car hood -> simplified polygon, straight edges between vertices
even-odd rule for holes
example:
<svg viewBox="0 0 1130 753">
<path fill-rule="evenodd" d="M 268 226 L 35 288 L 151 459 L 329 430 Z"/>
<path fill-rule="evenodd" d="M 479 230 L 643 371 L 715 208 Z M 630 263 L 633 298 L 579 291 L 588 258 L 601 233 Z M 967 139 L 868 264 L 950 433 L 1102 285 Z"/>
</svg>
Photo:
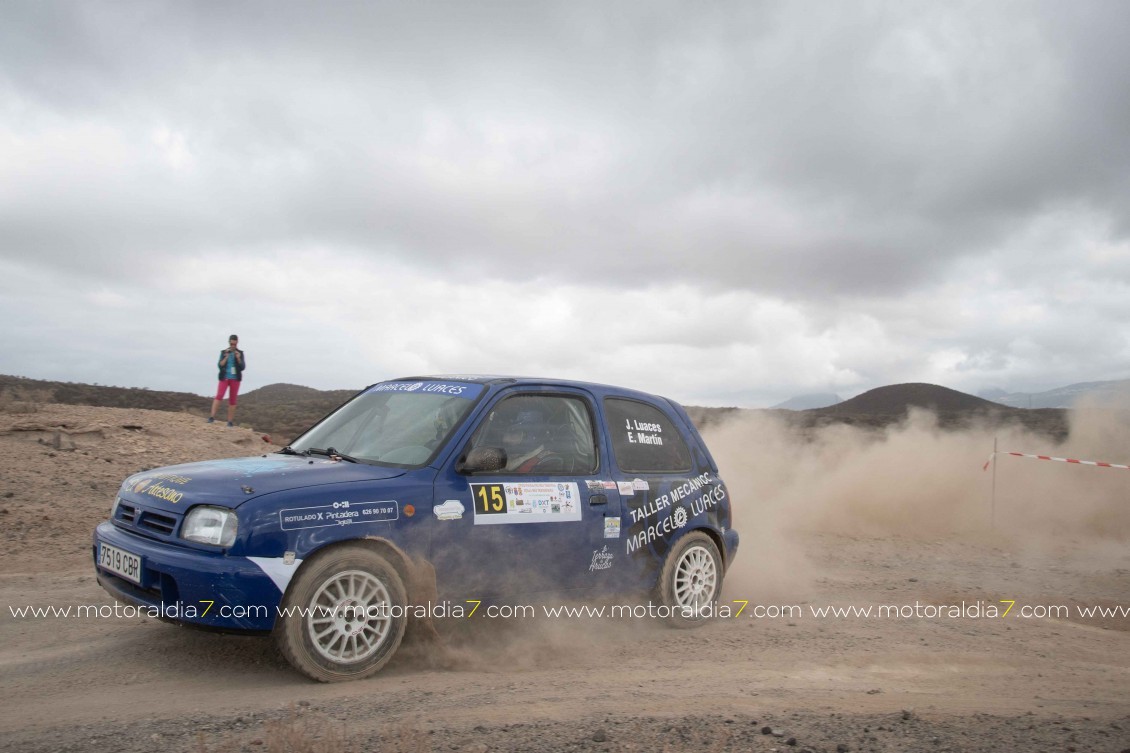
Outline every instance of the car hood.
<svg viewBox="0 0 1130 753">
<path fill-rule="evenodd" d="M 119 495 L 122 499 L 148 507 L 182 513 L 191 505 L 210 504 L 234 508 L 253 498 L 279 491 L 334 484 L 390 479 L 403 475 L 405 470 L 341 461 L 333 461 L 323 457 L 276 455 L 207 461 L 157 468 L 135 474 L 124 481 Z"/>
</svg>

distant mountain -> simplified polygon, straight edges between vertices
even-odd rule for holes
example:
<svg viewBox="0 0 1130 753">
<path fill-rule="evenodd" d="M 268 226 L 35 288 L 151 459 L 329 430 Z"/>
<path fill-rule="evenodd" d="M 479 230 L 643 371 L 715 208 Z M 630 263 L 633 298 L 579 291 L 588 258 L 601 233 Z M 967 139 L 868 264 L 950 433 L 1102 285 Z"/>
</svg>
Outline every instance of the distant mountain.
<svg viewBox="0 0 1130 753">
<path fill-rule="evenodd" d="M 915 407 L 950 413 L 963 412 L 983 412 L 1005 407 L 975 396 L 937 385 L 921 383 L 908 383 L 877 388 L 850 399 L 828 407 L 815 409 L 811 412 L 827 415 L 858 414 L 879 415 L 901 415 L 906 413 L 910 407 Z"/>
<path fill-rule="evenodd" d="M 259 430 L 269 432 L 276 442 L 286 444 L 326 415 L 354 396 L 359 390 L 336 390 L 324 391 L 292 384 L 276 383 L 253 390 L 239 396 L 240 412 L 236 418 L 249 422 Z"/>
<path fill-rule="evenodd" d="M 1072 408 L 1082 398 L 1092 398 L 1099 402 L 1105 403 L 1126 402 L 1130 397 L 1130 380 L 1115 380 L 1077 383 L 1042 392 L 1032 393 L 1005 393 L 1002 389 L 1000 395 L 992 398 L 998 403 L 1019 408 Z"/>
<path fill-rule="evenodd" d="M 332 408 L 339 405 L 357 393 L 360 389 L 331 390 L 325 391 L 303 386 L 284 383 L 276 383 L 259 388 L 240 395 L 240 399 L 256 405 L 271 405 L 287 403 L 315 401 L 320 402 L 333 402 Z"/>
<path fill-rule="evenodd" d="M 805 432 L 836 423 L 876 429 L 900 422 L 912 405 L 934 411 L 942 428 L 960 428 L 977 416 L 1008 423 L 1018 423 L 1061 440 L 1067 433 L 1066 410 L 1021 410 L 936 385 L 924 384 L 904 384 L 877 388 L 846 401 L 820 408 L 763 410 L 685 406 L 692 420 L 702 429 L 745 415 L 772 415 Z M 211 408 L 212 397 L 193 394 L 75 383 L 53 382 L 0 375 L 0 412 L 18 403 L 56 403 L 114 407 L 130 407 L 191 413 L 203 419 Z M 277 383 L 241 394 L 235 422 L 270 435 L 274 444 L 286 444 L 353 396 L 357 390 L 324 391 L 297 385 Z"/>
<path fill-rule="evenodd" d="M 1007 406 L 941 386 L 921 383 L 910 383 L 877 388 L 833 406 L 787 414 L 797 416 L 805 427 L 816 428 L 831 424 L 844 423 L 872 429 L 880 429 L 903 420 L 911 408 L 920 408 L 933 412 L 940 428 L 959 430 L 979 421 L 992 425 L 1019 425 L 1061 441 L 1068 435 L 1067 411 L 1056 409 L 1025 410 Z"/>
<path fill-rule="evenodd" d="M 785 401 L 772 406 L 771 409 L 799 410 L 807 410 L 827 407 L 841 402 L 842 398 L 835 394 L 831 393 L 818 393 L 796 396 Z"/>
</svg>

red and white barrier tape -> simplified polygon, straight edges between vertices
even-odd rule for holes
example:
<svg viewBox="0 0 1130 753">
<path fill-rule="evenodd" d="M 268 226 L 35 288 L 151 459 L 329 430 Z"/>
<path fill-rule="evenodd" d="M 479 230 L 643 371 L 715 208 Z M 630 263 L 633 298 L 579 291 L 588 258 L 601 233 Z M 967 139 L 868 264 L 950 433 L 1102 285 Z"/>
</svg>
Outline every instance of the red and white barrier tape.
<svg viewBox="0 0 1130 753">
<path fill-rule="evenodd" d="M 987 470 L 996 455 L 1001 454 L 1043 460 L 1047 460 L 1100 467 L 1130 470 L 1130 465 L 1123 465 L 1097 461 L 1082 460 L 1069 458 L 1064 458 L 1015 452 L 995 452 L 990 455 L 988 461 L 983 465 L 983 470 Z"/>
</svg>

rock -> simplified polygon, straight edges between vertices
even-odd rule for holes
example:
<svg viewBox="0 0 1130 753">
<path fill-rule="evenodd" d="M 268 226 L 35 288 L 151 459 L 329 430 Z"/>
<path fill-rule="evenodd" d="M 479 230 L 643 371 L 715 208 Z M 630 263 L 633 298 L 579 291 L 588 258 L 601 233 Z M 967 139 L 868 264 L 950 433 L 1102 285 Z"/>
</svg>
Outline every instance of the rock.
<svg viewBox="0 0 1130 753">
<path fill-rule="evenodd" d="M 605 729 L 599 729 L 594 732 L 591 739 L 595 742 L 607 742 L 607 735 Z"/>
<path fill-rule="evenodd" d="M 67 433 L 60 431 L 55 431 L 51 444 L 54 448 L 63 451 L 72 451 L 76 449 L 76 447 L 72 437 Z"/>
<path fill-rule="evenodd" d="M 773 731 L 771 727 L 767 726 L 763 726 L 760 731 L 761 731 L 761 734 L 766 735 L 771 735 Z"/>
</svg>

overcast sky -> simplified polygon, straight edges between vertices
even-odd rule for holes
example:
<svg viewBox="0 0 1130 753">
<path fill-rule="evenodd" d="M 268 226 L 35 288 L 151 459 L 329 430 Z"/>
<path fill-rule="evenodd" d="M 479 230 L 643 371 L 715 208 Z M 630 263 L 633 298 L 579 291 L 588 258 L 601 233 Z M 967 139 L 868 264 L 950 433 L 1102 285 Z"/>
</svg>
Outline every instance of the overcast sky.
<svg viewBox="0 0 1130 753">
<path fill-rule="evenodd" d="M 965 391 L 1046 389 L 1072 382 L 1130 378 L 1130 3 L 1124 2 L 560 2 L 52 2 L 12 0 L 0 11 L 0 374 L 211 394 L 217 353 L 236 331 L 249 358 L 244 390 L 282 381 L 320 388 L 357 388 L 382 379 L 421 373 L 498 373 L 570 377 L 642 388 L 691 404 L 763 407 L 804 392 L 837 392 L 844 398 L 883 384 L 925 380 Z"/>
</svg>

